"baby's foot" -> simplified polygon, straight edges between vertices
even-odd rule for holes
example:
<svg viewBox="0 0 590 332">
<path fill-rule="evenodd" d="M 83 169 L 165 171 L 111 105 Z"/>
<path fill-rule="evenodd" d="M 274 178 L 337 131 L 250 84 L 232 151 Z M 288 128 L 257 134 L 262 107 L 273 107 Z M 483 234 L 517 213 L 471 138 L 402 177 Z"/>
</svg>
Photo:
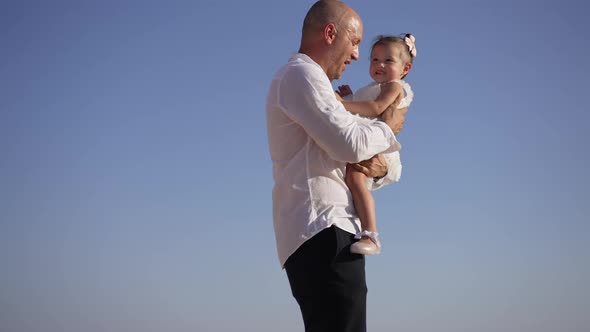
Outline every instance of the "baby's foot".
<svg viewBox="0 0 590 332">
<path fill-rule="evenodd" d="M 356 239 L 360 237 L 360 240 L 352 244 L 350 250 L 353 253 L 367 255 L 377 255 L 381 253 L 381 245 L 378 239 L 378 233 L 374 232 L 364 231 L 356 235 Z"/>
</svg>

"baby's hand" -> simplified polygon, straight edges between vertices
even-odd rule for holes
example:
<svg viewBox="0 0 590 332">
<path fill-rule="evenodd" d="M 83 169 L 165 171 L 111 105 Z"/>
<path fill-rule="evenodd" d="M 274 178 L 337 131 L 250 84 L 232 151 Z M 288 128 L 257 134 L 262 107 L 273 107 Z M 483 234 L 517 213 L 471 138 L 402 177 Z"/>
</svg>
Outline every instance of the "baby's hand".
<svg viewBox="0 0 590 332">
<path fill-rule="evenodd" d="M 342 86 L 338 86 L 338 94 L 342 97 L 350 95 L 352 95 L 352 91 L 349 85 L 340 85 Z"/>
</svg>

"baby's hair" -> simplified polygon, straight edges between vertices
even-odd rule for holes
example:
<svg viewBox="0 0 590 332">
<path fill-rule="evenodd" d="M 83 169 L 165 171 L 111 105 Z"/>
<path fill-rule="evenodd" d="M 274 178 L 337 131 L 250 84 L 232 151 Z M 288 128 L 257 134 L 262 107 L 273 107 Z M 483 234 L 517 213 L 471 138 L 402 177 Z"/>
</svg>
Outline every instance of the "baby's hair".
<svg viewBox="0 0 590 332">
<path fill-rule="evenodd" d="M 403 34 L 398 36 L 390 35 L 379 35 L 375 38 L 372 46 L 371 47 L 371 54 L 373 50 L 377 45 L 390 45 L 395 44 L 395 45 L 399 44 L 401 46 L 403 59 L 409 63 L 413 63 L 414 56 L 412 54 L 410 49 L 405 40 L 405 38 L 409 38 L 412 34 Z M 405 74 L 402 78 L 405 78 Z"/>
</svg>

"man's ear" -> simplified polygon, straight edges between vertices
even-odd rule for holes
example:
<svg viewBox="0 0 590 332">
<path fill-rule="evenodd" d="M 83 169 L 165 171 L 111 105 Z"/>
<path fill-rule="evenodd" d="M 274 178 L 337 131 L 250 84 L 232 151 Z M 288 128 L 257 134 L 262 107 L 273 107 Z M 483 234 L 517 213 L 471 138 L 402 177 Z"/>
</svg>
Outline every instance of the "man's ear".
<svg viewBox="0 0 590 332">
<path fill-rule="evenodd" d="M 325 26 L 323 33 L 324 40 L 325 40 L 327 44 L 332 44 L 336 38 L 337 30 L 334 23 L 330 23 Z"/>
<path fill-rule="evenodd" d="M 408 62 L 404 67 L 402 72 L 402 76 L 406 75 L 411 69 L 413 64 Z"/>
</svg>

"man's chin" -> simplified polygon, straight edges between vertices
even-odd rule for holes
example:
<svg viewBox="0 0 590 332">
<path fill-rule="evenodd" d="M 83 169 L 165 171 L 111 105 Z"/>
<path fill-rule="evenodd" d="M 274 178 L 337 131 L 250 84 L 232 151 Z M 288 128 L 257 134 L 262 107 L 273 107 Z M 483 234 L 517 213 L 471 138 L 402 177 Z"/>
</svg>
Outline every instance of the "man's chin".
<svg viewBox="0 0 590 332">
<path fill-rule="evenodd" d="M 337 80 L 341 78 L 342 74 L 343 73 L 333 73 L 333 74 L 328 76 L 331 82 L 332 81 Z"/>
</svg>

